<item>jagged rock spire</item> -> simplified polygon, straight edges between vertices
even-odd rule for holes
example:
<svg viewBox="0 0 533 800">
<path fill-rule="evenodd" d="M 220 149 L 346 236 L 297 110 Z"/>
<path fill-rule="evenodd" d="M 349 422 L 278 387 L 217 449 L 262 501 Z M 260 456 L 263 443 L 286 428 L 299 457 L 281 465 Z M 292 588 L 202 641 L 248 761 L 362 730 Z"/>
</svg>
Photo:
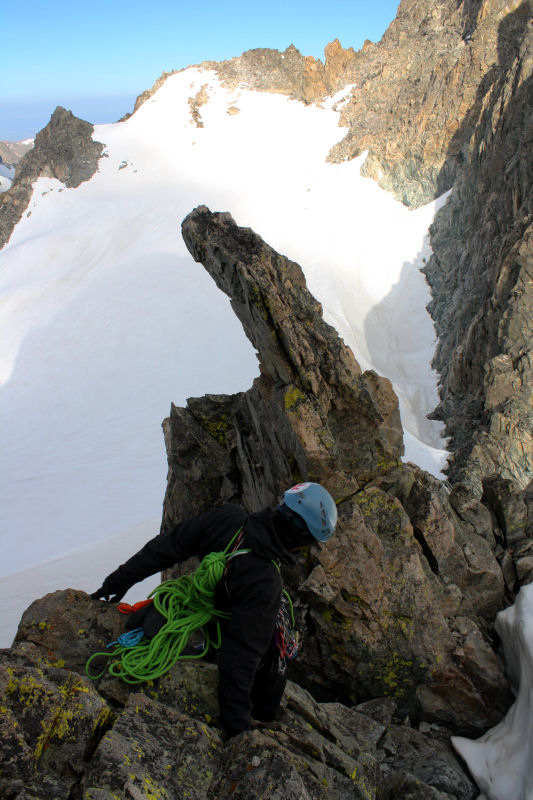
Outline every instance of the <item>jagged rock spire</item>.
<svg viewBox="0 0 533 800">
<path fill-rule="evenodd" d="M 335 487 L 336 496 L 351 494 L 366 481 L 398 464 L 404 449 L 397 399 L 388 380 L 371 371 L 363 373 L 349 350 L 322 317 L 321 305 L 309 294 L 300 266 L 274 251 L 252 230 L 238 227 L 229 214 L 213 214 L 205 207 L 199 207 L 184 220 L 182 228 L 185 241 L 195 260 L 201 260 L 220 288 L 227 293 L 248 337 L 259 352 L 261 375 L 248 392 L 231 397 L 210 396 L 202 400 L 189 400 L 187 410 L 174 408 L 165 426 L 170 469 L 165 516 L 168 523 L 183 513 L 182 495 L 191 511 L 203 509 L 207 505 L 233 499 L 253 510 L 275 501 L 284 487 L 302 479 L 319 480 L 325 485 Z"/>
</svg>

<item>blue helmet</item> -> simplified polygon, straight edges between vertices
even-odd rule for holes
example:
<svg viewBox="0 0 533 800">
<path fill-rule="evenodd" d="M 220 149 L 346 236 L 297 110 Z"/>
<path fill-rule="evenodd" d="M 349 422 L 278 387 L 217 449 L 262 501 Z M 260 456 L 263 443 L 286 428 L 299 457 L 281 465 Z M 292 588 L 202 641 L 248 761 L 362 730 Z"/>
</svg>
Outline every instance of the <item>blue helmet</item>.
<svg viewBox="0 0 533 800">
<path fill-rule="evenodd" d="M 337 508 L 335 502 L 329 493 L 324 487 L 317 483 L 306 482 L 295 485 L 284 493 L 283 501 L 289 509 L 302 518 L 313 537 L 321 542 L 327 541 L 334 532 L 337 521 Z"/>
</svg>

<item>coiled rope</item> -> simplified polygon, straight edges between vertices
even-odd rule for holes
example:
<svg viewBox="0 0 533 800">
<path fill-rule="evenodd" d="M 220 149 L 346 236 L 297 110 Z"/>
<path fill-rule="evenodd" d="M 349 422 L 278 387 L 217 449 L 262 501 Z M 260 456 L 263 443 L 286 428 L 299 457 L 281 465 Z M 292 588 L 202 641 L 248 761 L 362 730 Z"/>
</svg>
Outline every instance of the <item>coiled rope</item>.
<svg viewBox="0 0 533 800">
<path fill-rule="evenodd" d="M 111 652 L 96 652 L 86 662 L 86 674 L 95 681 L 104 675 L 106 667 L 97 675 L 91 675 L 90 667 L 94 659 L 102 656 L 111 660 L 107 667 L 110 675 L 131 684 L 137 684 L 158 678 L 170 670 L 178 660 L 202 658 L 211 647 L 219 649 L 221 642 L 220 619 L 228 619 L 231 613 L 216 609 L 214 603 L 215 588 L 223 575 L 229 558 L 241 551 L 229 553 L 235 541 L 239 544 L 241 529 L 239 529 L 224 551 L 207 554 L 193 574 L 164 582 L 152 592 L 154 606 L 167 620 L 152 639 L 138 636 L 141 629 L 130 631 L 132 644 L 126 645 L 122 636 L 116 641 L 117 647 Z M 205 648 L 199 653 L 183 654 L 191 634 L 202 628 L 205 638 Z M 210 637 L 206 626 L 211 620 L 215 620 L 215 638 Z"/>
</svg>

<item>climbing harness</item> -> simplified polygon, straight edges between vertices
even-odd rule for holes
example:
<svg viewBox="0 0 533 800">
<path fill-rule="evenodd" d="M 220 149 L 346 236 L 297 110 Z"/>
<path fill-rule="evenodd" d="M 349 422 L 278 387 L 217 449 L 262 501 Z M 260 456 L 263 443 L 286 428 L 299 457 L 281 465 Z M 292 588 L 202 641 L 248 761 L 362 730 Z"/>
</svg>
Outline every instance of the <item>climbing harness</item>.
<svg viewBox="0 0 533 800">
<path fill-rule="evenodd" d="M 279 650 L 280 660 L 290 659 L 291 660 L 297 657 L 298 653 L 298 634 L 295 628 L 294 612 L 291 599 L 287 591 L 283 590 L 280 606 L 276 623 L 275 636 L 276 643 Z"/>
<path fill-rule="evenodd" d="M 279 660 L 278 669 L 280 673 L 284 673 L 286 669 L 286 659 L 292 660 L 298 656 L 298 632 L 296 631 L 293 605 L 289 593 L 283 588 L 280 605 L 277 616 L 274 635 L 277 648 L 279 652 Z M 280 565 L 273 559 L 273 563 L 281 574 Z"/>
<path fill-rule="evenodd" d="M 218 610 L 214 605 L 215 589 L 224 572 L 228 560 L 233 554 L 232 547 L 241 541 L 239 529 L 224 551 L 207 554 L 193 574 L 164 582 L 148 596 L 153 598 L 153 605 L 166 621 L 152 639 L 145 638 L 142 627 L 121 635 L 110 646 L 117 645 L 111 653 L 99 652 L 92 655 L 86 663 L 86 674 L 95 681 L 104 675 L 106 667 L 97 675 L 92 675 L 90 669 L 93 659 L 103 656 L 112 660 L 108 666 L 109 674 L 133 685 L 161 677 L 179 660 L 201 658 L 206 655 L 210 647 L 219 648 L 221 643 L 220 619 L 228 619 L 231 613 Z M 203 650 L 184 655 L 184 650 L 192 633 L 203 628 L 205 640 Z M 215 638 L 210 636 L 206 626 L 211 620 L 215 620 Z"/>
</svg>

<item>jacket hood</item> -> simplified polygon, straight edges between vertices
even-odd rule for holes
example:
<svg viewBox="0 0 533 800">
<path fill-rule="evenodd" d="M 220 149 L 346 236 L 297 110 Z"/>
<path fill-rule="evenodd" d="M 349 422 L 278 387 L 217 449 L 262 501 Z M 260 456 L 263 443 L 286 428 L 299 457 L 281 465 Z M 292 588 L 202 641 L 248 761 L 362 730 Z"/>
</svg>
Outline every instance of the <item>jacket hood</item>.
<svg viewBox="0 0 533 800">
<path fill-rule="evenodd" d="M 244 533 L 247 544 L 257 556 L 269 560 L 273 559 L 278 560 L 287 565 L 291 565 L 295 563 L 295 558 L 285 547 L 274 525 L 274 517 L 273 512 L 267 508 L 259 512 L 250 515 L 247 519 L 244 525 Z"/>
</svg>

